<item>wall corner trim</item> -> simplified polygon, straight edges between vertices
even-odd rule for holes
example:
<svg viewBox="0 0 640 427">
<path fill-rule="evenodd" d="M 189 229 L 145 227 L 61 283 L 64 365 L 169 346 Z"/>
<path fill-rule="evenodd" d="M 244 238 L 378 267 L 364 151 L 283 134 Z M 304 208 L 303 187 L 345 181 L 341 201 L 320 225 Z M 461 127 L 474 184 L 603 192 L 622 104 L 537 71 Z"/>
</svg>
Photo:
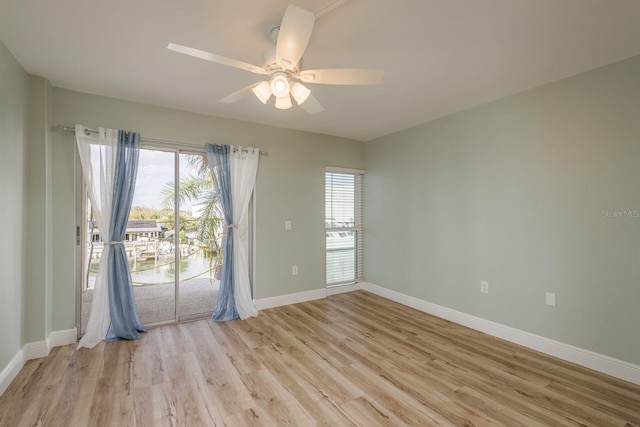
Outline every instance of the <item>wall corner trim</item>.
<svg viewBox="0 0 640 427">
<path fill-rule="evenodd" d="M 74 328 L 69 330 L 54 331 L 50 333 L 46 340 L 35 342 L 25 344 L 10 361 L 0 372 L 0 396 L 4 393 L 11 383 L 19 373 L 27 361 L 48 356 L 50 350 L 54 347 L 72 344 L 76 344 L 77 330 Z"/>
<path fill-rule="evenodd" d="M 426 313 L 488 334 L 561 359 L 635 384 L 640 385 L 640 366 L 621 360 L 530 333 L 461 312 L 370 283 L 363 281 L 361 289 Z"/>
</svg>

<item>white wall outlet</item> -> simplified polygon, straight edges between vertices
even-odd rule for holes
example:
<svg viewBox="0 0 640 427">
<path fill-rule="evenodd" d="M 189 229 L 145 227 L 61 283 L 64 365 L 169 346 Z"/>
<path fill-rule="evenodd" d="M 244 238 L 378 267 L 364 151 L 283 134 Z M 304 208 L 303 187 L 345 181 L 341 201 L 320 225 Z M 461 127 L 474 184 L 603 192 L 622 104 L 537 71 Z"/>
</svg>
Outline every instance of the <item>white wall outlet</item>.
<svg viewBox="0 0 640 427">
<path fill-rule="evenodd" d="M 298 272 L 298 267 L 297 265 L 293 265 L 292 268 L 292 275 L 296 276 L 297 274 L 298 276 L 299 270 Z"/>
<path fill-rule="evenodd" d="M 480 291 L 483 293 L 488 294 L 489 292 L 489 285 L 488 281 L 481 281 L 480 287 Z"/>
<path fill-rule="evenodd" d="M 285 223 L 285 230 L 288 231 L 292 230 L 292 224 L 291 220 L 286 220 Z"/>
<path fill-rule="evenodd" d="M 546 292 L 546 305 L 552 306 L 556 306 L 556 294 L 552 292 Z"/>
</svg>

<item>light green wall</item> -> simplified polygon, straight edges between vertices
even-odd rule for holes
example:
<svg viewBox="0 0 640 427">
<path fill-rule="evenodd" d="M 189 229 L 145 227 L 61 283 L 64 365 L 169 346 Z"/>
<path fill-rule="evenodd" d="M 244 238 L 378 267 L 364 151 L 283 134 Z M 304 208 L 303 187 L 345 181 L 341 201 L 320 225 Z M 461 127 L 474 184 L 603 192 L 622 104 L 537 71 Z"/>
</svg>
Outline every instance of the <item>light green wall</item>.
<svg viewBox="0 0 640 427">
<path fill-rule="evenodd" d="M 52 192 L 53 196 L 52 205 L 52 259 L 53 263 L 52 274 L 52 327 L 54 331 L 70 329 L 75 326 L 75 261 L 73 257 L 76 249 L 75 242 L 75 174 L 75 143 L 72 134 L 56 131 L 52 132 Z M 53 125 L 57 124 L 54 118 Z"/>
<path fill-rule="evenodd" d="M 93 128 L 106 127 L 140 132 L 142 136 L 204 144 L 209 142 L 258 147 L 269 152 L 269 156 L 261 157 L 258 173 L 256 195 L 256 255 L 255 298 L 262 298 L 324 288 L 324 166 L 329 165 L 356 168 L 363 168 L 363 144 L 356 141 L 167 109 L 54 88 L 53 93 L 54 124 L 72 125 L 83 124 Z M 74 324 L 74 179 L 73 174 L 74 164 L 73 137 L 70 133 L 55 132 L 53 148 L 53 188 L 54 272 L 54 330 L 71 328 Z M 284 231 L 284 220 L 291 220 L 294 228 L 290 231 Z M 299 266 L 299 276 L 291 276 L 291 267 L 294 263 Z"/>
<path fill-rule="evenodd" d="M 0 179 L 2 207 L 0 211 L 0 224 L 2 224 L 2 241 L 0 245 L 0 257 L 2 264 L 0 271 L 0 333 L 0 372 L 22 347 L 23 321 L 23 287 L 25 265 L 24 261 L 26 223 L 24 219 L 25 213 L 26 162 L 25 153 L 27 141 L 29 84 L 29 79 L 27 75 L 4 45 L 0 41 Z"/>
<path fill-rule="evenodd" d="M 636 364 L 640 363 L 640 125 L 640 57 L 636 57 L 376 140 L 365 146 L 366 190 L 365 274 L 368 281 L 423 300 Z M 557 307 L 545 306 L 545 291 L 556 292 Z M 479 292 L 481 279 L 489 282 L 490 293 L 486 295 Z M 606 218 L 607 212 L 624 217 Z"/>
<path fill-rule="evenodd" d="M 35 342 L 45 340 L 52 330 L 52 273 L 53 269 L 52 236 L 52 208 L 51 119 L 51 87 L 48 81 L 41 77 L 29 76 L 30 94 L 29 98 L 28 139 L 26 158 L 28 167 L 26 193 L 27 203 L 26 217 L 27 225 L 25 255 L 28 262 L 25 274 L 24 290 L 25 294 L 25 325 L 24 342 Z"/>
</svg>

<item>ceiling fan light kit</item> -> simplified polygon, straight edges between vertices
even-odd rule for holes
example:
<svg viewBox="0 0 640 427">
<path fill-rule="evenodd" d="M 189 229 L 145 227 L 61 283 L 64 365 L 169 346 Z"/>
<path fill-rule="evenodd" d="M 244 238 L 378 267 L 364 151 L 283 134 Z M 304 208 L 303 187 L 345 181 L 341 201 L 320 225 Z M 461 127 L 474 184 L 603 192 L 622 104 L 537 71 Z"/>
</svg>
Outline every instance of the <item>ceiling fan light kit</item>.
<svg viewBox="0 0 640 427">
<path fill-rule="evenodd" d="M 256 86 L 252 88 L 252 90 L 256 97 L 264 104 L 266 104 L 272 94 L 271 89 L 270 83 L 267 81 L 262 81 Z"/>
<path fill-rule="evenodd" d="M 302 104 L 310 97 L 311 91 L 299 82 L 294 82 L 291 88 L 291 95 L 295 100 L 298 105 Z"/>
<path fill-rule="evenodd" d="M 292 83 L 294 79 L 308 83 L 321 84 L 354 85 L 377 84 L 382 83 L 383 70 L 357 69 L 340 69 L 302 70 L 302 56 L 310 39 L 316 16 L 311 12 L 294 5 L 289 5 L 286 11 L 280 26 L 272 29 L 272 36 L 275 40 L 276 46 L 264 52 L 262 56 L 264 66 L 262 67 L 185 46 L 169 43 L 168 49 L 177 52 L 224 65 L 252 72 L 256 74 L 269 76 L 269 80 L 252 84 L 223 98 L 219 102 L 229 103 L 237 101 L 251 92 L 265 105 L 272 95 L 276 98 L 275 105 L 276 109 L 288 109 L 292 107 L 291 96 L 308 114 L 315 114 L 323 111 L 323 107 L 305 86 L 296 81 Z"/>
<path fill-rule="evenodd" d="M 275 106 L 276 108 L 284 110 L 285 109 L 290 109 L 292 106 L 291 98 L 289 94 L 285 94 L 287 95 L 280 97 L 276 97 Z"/>
<path fill-rule="evenodd" d="M 289 94 L 290 90 L 289 80 L 284 72 L 277 72 L 272 78 L 270 84 L 271 91 L 275 97 L 283 97 Z"/>
</svg>

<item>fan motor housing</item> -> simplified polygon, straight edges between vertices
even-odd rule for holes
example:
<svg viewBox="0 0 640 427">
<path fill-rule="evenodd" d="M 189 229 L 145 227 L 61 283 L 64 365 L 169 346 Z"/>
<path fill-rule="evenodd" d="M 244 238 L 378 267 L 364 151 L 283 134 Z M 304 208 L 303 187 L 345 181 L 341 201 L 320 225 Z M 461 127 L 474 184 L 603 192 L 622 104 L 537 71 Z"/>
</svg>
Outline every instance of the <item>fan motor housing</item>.
<svg viewBox="0 0 640 427">
<path fill-rule="evenodd" d="M 300 71 L 302 67 L 302 63 L 303 59 L 301 58 L 294 68 L 287 69 L 283 69 L 276 61 L 276 51 L 275 47 L 267 49 L 263 52 L 261 58 L 264 69 L 271 74 L 282 71 L 293 76 L 297 75 Z"/>
</svg>

